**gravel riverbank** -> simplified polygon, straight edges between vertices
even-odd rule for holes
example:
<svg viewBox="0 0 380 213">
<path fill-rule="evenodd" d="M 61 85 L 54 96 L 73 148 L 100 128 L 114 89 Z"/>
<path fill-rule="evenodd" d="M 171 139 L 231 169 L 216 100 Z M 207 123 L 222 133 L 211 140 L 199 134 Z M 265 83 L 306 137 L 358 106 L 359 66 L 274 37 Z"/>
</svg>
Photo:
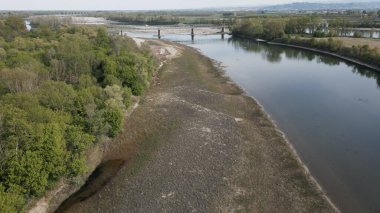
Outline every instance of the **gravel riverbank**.
<svg viewBox="0 0 380 213">
<path fill-rule="evenodd" d="M 172 58 L 170 63 L 165 64 L 155 83 L 141 99 L 140 104 L 127 120 L 125 130 L 111 146 L 105 160 L 115 160 L 122 159 L 127 162 L 112 179 L 90 197 L 71 206 L 66 212 L 240 212 L 333 212 L 337 211 L 308 174 L 285 139 L 259 105 L 228 79 L 214 65 L 212 61 L 191 48 L 168 42 L 152 40 L 148 42 L 156 47 L 168 45 L 176 49 L 176 57 Z"/>
</svg>

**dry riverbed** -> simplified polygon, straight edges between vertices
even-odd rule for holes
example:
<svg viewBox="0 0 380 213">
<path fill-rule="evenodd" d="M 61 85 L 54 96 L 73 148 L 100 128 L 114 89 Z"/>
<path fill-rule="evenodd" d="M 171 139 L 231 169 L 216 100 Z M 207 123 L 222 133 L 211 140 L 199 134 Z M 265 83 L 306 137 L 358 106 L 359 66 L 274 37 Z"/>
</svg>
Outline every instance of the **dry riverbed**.
<svg viewBox="0 0 380 213">
<path fill-rule="evenodd" d="M 223 76 L 222 71 L 215 67 L 212 61 L 191 48 L 169 42 L 152 40 L 148 42 L 158 57 L 171 61 L 164 64 L 160 73 L 149 90 L 141 99 L 140 104 L 127 119 L 124 132 L 111 144 L 103 160 L 122 160 L 126 162 L 108 183 L 94 192 L 92 196 L 69 207 L 66 212 L 240 212 L 335 212 L 334 208 L 305 170 L 284 138 L 258 104 L 227 78 Z"/>
</svg>

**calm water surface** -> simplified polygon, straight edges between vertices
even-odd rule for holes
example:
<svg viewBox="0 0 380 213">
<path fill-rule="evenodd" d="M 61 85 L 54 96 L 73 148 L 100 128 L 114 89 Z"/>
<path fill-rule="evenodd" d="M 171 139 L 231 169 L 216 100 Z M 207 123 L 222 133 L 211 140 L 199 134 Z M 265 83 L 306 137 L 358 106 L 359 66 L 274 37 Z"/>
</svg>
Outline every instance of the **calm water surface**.
<svg viewBox="0 0 380 213">
<path fill-rule="evenodd" d="M 164 39 L 180 42 L 199 49 L 204 55 L 221 62 L 226 66 L 225 70 L 227 75 L 239 85 L 251 96 L 260 102 L 285 134 L 297 151 L 302 159 L 337 206 L 344 212 L 380 212 L 380 75 L 368 69 L 351 64 L 335 58 L 306 51 L 269 45 L 246 40 L 222 39 L 218 36 L 198 36 L 192 42 L 189 35 L 165 35 Z M 151 37 L 150 35 L 128 33 L 132 36 Z"/>
</svg>

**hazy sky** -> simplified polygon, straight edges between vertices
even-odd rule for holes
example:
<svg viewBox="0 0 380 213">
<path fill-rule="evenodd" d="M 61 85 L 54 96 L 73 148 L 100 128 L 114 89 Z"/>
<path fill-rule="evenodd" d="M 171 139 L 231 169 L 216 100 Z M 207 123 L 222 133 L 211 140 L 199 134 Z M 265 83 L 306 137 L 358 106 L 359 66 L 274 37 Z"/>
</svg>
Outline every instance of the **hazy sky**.
<svg viewBox="0 0 380 213">
<path fill-rule="evenodd" d="M 302 0 L 0 0 L 0 10 L 141 10 L 164 9 L 181 9 L 198 8 L 213 7 L 236 6 L 253 6 L 279 4 L 304 1 Z M 360 0 L 336 0 L 332 2 L 347 2 L 360 1 Z M 310 0 L 307 2 L 327 2 L 330 0 Z"/>
</svg>

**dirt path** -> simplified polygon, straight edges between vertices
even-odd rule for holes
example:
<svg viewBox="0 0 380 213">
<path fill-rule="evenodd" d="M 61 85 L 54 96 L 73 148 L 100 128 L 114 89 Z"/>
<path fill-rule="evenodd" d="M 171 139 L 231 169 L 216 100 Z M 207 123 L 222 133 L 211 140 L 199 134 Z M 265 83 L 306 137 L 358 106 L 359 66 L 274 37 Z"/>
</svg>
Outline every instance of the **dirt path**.
<svg viewBox="0 0 380 213">
<path fill-rule="evenodd" d="M 181 47 L 181 55 L 163 67 L 163 71 L 156 83 L 140 101 L 140 105 L 130 117 L 127 122 L 124 133 L 120 136 L 121 140 L 112 146 L 108 159 L 121 159 L 131 152 L 131 146 L 137 152 L 108 184 L 91 197 L 73 206 L 66 212 L 229 212 L 233 211 L 244 212 L 334 212 L 334 210 L 303 170 L 286 142 L 257 104 L 250 98 L 242 94 L 241 90 L 229 82 L 213 65 L 211 61 L 190 48 Z"/>
</svg>

